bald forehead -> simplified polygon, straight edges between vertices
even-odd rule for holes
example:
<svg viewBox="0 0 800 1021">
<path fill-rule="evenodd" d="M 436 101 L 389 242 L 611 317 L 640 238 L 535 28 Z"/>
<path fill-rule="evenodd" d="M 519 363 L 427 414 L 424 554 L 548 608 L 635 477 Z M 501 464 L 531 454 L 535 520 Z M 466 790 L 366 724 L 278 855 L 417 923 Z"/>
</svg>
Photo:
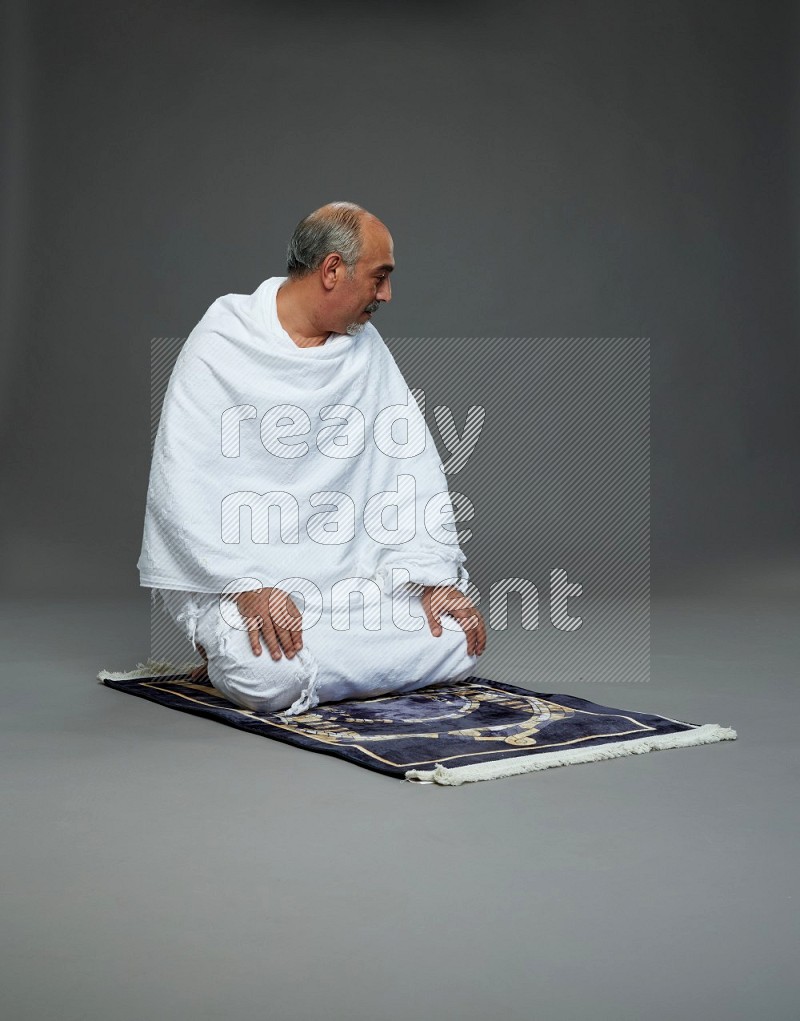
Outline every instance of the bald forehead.
<svg viewBox="0 0 800 1021">
<path fill-rule="evenodd" d="M 375 215 L 367 211 L 363 211 L 359 217 L 362 230 L 366 233 L 389 233 L 385 224 Z"/>
<path fill-rule="evenodd" d="M 393 240 L 388 229 L 379 219 L 370 214 L 362 220 L 363 241 L 362 260 L 379 263 L 381 267 L 389 271 L 394 267 L 393 250 Z"/>
</svg>

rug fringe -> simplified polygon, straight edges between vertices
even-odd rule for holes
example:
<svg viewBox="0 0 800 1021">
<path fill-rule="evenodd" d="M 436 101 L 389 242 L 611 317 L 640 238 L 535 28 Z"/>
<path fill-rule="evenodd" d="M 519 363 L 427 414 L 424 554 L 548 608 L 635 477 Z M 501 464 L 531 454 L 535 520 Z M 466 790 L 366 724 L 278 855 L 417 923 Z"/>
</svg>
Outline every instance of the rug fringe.
<svg viewBox="0 0 800 1021">
<path fill-rule="evenodd" d="M 156 660 L 149 660 L 145 663 L 138 663 L 135 669 L 127 672 L 114 672 L 105 670 L 98 672 L 97 681 L 102 684 L 105 680 L 129 680 L 148 677 L 163 676 L 174 674 L 188 674 L 201 664 L 195 662 L 189 663 L 172 663 L 168 661 Z"/>
<path fill-rule="evenodd" d="M 659 750 L 687 747 L 737 739 L 737 731 L 715 724 L 700 725 L 689 731 L 660 735 L 629 741 L 557 752 L 543 752 L 537 755 L 525 756 L 449 768 L 437 762 L 434 770 L 407 770 L 404 776 L 407 781 L 457 786 L 467 782 L 490 780 L 565 765 L 590 762 Z"/>
</svg>

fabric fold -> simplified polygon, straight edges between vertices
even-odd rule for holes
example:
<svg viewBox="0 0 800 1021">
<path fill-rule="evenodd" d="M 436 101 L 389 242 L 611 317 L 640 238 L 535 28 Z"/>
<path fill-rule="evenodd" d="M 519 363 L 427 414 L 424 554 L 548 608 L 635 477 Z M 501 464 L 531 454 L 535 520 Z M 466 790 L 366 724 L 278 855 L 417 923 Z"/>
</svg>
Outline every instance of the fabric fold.
<svg viewBox="0 0 800 1021">
<path fill-rule="evenodd" d="M 299 348 L 283 329 L 277 317 L 276 294 L 285 277 L 265 280 L 252 295 L 227 295 L 214 302 L 182 347 L 169 382 L 154 446 L 139 567 L 141 586 L 204 593 L 220 593 L 310 582 L 328 600 L 335 581 L 356 576 L 387 582 L 394 567 L 407 570 L 411 581 L 421 585 L 454 584 L 464 592 L 469 582 L 442 463 L 423 415 L 382 337 L 370 323 L 357 336 L 333 335 L 319 347 Z M 307 701 L 315 696 L 311 679 Z"/>
<path fill-rule="evenodd" d="M 320 699 L 318 694 L 320 674 L 318 664 L 315 657 L 304 648 L 296 652 L 296 658 L 302 665 L 306 671 L 305 685 L 300 695 L 290 707 L 278 714 L 286 717 L 299 715 L 312 709 L 319 704 Z"/>
</svg>

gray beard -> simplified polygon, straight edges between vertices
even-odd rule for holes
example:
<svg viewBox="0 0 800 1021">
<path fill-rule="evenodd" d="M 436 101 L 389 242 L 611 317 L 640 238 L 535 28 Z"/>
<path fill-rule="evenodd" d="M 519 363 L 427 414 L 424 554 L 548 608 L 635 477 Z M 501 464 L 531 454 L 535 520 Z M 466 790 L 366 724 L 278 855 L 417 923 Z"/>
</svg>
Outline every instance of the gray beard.
<svg viewBox="0 0 800 1021">
<path fill-rule="evenodd" d="M 367 323 L 361 323 L 357 321 L 349 324 L 346 328 L 346 334 L 351 336 L 355 336 L 362 332 L 366 328 Z"/>
</svg>

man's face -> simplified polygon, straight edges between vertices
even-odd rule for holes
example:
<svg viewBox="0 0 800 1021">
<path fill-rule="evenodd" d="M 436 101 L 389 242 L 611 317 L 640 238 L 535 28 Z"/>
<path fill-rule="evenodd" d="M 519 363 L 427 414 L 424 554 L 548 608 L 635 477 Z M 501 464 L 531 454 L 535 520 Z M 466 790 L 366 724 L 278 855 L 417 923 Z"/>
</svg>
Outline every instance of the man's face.
<svg viewBox="0 0 800 1021">
<path fill-rule="evenodd" d="M 361 331 L 382 302 L 388 302 L 392 298 L 390 275 L 394 267 L 393 242 L 388 230 L 379 221 L 367 220 L 362 226 L 363 235 L 361 256 L 351 278 L 346 272 L 337 284 L 337 332 L 354 335 Z"/>
</svg>

